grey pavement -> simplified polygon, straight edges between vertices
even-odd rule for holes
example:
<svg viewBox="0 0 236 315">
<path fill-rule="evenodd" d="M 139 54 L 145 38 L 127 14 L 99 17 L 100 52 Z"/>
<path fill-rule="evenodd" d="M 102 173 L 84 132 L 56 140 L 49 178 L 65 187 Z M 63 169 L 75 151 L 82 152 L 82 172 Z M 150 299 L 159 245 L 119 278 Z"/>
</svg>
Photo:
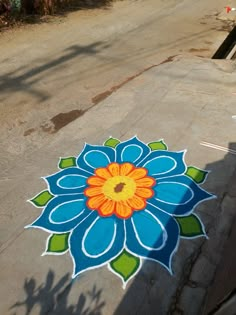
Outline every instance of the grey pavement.
<svg viewBox="0 0 236 315">
<path fill-rule="evenodd" d="M 60 114 L 69 113 L 64 119 L 64 125 L 94 105 L 101 94 L 125 82 L 131 77 L 141 72 L 150 66 L 158 64 L 170 56 L 185 53 L 210 58 L 214 54 L 232 26 L 233 21 L 218 19 L 217 15 L 224 10 L 225 0 L 126 0 L 115 2 L 113 7 L 106 9 L 73 12 L 67 18 L 58 16 L 46 23 L 10 30 L 0 35 L 0 140 L 3 144 L 1 148 L 6 164 L 25 152 L 29 153 L 44 147 L 53 132 L 62 126 L 57 123 L 61 118 Z"/>
<path fill-rule="evenodd" d="M 200 142 L 205 141 L 236 150 L 236 122 L 231 117 L 236 114 L 235 95 L 236 65 L 231 61 L 219 61 L 183 55 L 179 55 L 169 61 L 146 71 L 132 79 L 96 105 L 55 134 L 48 135 L 47 144 L 30 152 L 25 151 L 8 161 L 1 159 L 0 202 L 1 223 L 0 294 L 1 298 L 0 315 L 27 314 L 41 315 L 52 314 L 154 315 L 176 314 L 197 315 L 203 314 L 209 294 L 215 290 L 213 285 L 219 263 L 224 259 L 223 253 L 230 235 L 235 214 L 236 192 L 235 188 L 236 156 L 226 152 L 201 146 Z M 145 262 L 139 274 L 130 281 L 124 291 L 120 279 L 116 277 L 105 267 L 86 272 L 76 280 L 71 281 L 72 263 L 69 255 L 57 256 L 41 256 L 45 245 L 46 233 L 40 230 L 25 230 L 24 226 L 32 222 L 38 215 L 40 211 L 25 201 L 46 187 L 41 177 L 55 172 L 59 156 L 75 156 L 83 149 L 84 142 L 101 145 L 110 135 L 121 140 L 125 140 L 135 135 L 145 142 L 163 138 L 171 150 L 180 150 L 187 149 L 186 164 L 212 171 L 203 187 L 208 191 L 215 194 L 218 198 L 203 203 L 197 207 L 196 212 L 204 223 L 209 239 L 182 240 L 173 262 L 173 277 L 160 265 L 149 261 Z M 32 291 L 39 287 L 37 298 L 32 297 Z M 229 279 L 236 276 L 229 273 Z"/>
</svg>

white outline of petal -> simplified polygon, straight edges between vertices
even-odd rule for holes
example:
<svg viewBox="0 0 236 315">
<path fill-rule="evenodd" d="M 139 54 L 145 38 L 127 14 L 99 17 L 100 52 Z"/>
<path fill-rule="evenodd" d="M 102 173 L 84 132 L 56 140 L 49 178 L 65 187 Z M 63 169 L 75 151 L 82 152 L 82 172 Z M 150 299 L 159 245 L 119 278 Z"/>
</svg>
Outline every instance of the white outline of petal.
<svg viewBox="0 0 236 315">
<path fill-rule="evenodd" d="M 138 167 L 144 167 L 143 165 L 141 166 L 140 165 L 143 161 L 144 160 L 148 158 L 148 156 L 154 152 L 162 151 L 163 153 L 164 154 L 165 152 L 174 153 L 178 153 L 178 154 L 182 153 L 183 157 L 182 155 L 182 161 L 185 167 L 185 169 L 183 173 L 177 175 L 165 176 L 163 178 L 176 176 L 180 175 L 184 175 L 187 169 L 187 165 L 185 161 L 185 157 L 187 152 L 187 149 L 179 151 L 160 150 L 152 151 L 141 160 L 136 166 L 136 167 L 140 166 Z M 152 160 L 148 160 L 145 164 L 149 162 L 150 161 Z M 162 156 L 159 157 L 167 157 L 164 155 Z M 170 158 L 174 159 L 171 157 L 170 157 Z M 155 176 L 154 174 L 153 176 Z"/>
<path fill-rule="evenodd" d="M 85 205 L 84 208 L 80 213 L 69 220 L 58 222 L 53 221 L 51 218 L 52 215 L 57 209 L 59 207 L 66 204 L 71 203 L 78 201 L 80 201 L 84 202 L 86 200 L 84 199 L 73 199 L 75 200 L 66 201 L 68 202 L 61 203 L 54 208 L 50 213 L 48 217 L 49 222 L 55 224 L 61 224 L 69 222 L 73 220 L 83 214 L 85 210 Z"/>
<path fill-rule="evenodd" d="M 139 255 L 139 257 L 144 259 L 145 260 L 154 261 L 152 262 L 158 263 L 164 267 L 172 276 L 173 274 L 171 262 L 174 255 L 178 250 L 179 245 L 180 241 L 180 229 L 178 224 L 176 221 L 177 226 L 179 231 L 176 245 L 171 254 L 169 257 L 168 266 L 167 266 L 163 263 L 157 259 L 149 258 L 151 257 Z M 137 256 L 138 255 L 129 249 L 128 251 L 133 254 Z M 158 251 L 160 250 L 155 250 Z"/>
<path fill-rule="evenodd" d="M 178 184 L 186 187 L 190 190 L 192 195 L 191 198 L 186 201 L 187 202 L 181 203 L 173 203 L 164 201 L 156 197 L 153 197 L 153 199 L 155 199 L 163 203 L 173 205 L 184 205 L 189 202 L 189 201 L 193 199 L 194 195 L 194 191 L 187 185 L 182 183 L 176 182 L 171 182 L 165 181 L 167 182 L 161 182 L 159 183 L 157 179 L 157 183 L 155 188 L 157 189 L 161 184 Z M 154 191 L 157 192 L 157 190 Z"/>
<path fill-rule="evenodd" d="M 140 152 L 139 156 L 133 161 L 129 163 L 135 163 L 142 155 L 144 151 L 142 147 L 138 146 L 137 144 L 130 144 L 126 146 L 122 149 L 120 156 L 121 156 L 121 162 L 127 162 L 129 161 L 124 161 L 123 158 L 124 150 L 125 150 L 129 147 L 133 147 L 131 146 L 138 147 L 139 149 L 141 148 L 141 154 Z"/>
<path fill-rule="evenodd" d="M 38 221 L 40 217 L 41 217 L 43 213 L 34 221 L 30 224 L 25 226 L 24 229 L 34 228 L 35 229 L 40 229 L 49 233 L 56 233 L 60 234 L 61 233 L 65 233 L 69 232 L 73 230 L 81 223 L 86 219 L 92 214 L 92 210 L 87 216 L 83 218 L 81 222 L 80 222 L 76 225 L 75 226 L 75 227 L 62 232 L 57 232 L 53 231 L 41 226 L 34 226 L 33 224 Z"/>
<path fill-rule="evenodd" d="M 141 212 L 147 213 L 153 217 L 156 222 L 161 226 L 161 230 L 163 231 L 163 244 L 156 248 L 147 246 L 142 243 L 139 236 L 134 222 L 133 217 L 131 217 L 131 220 L 135 234 L 136 237 L 140 245 L 144 248 L 151 251 L 155 250 L 159 250 L 163 248 L 165 246 L 168 236 L 164 226 L 163 225 L 158 218 L 155 217 L 149 210 L 145 209 L 145 210 Z"/>
<path fill-rule="evenodd" d="M 105 166 L 94 167 L 88 163 L 87 162 L 85 159 L 85 157 L 89 154 L 93 152 L 98 152 L 106 156 L 108 160 L 109 161 L 107 165 L 110 165 L 108 164 L 112 163 L 110 159 L 107 154 L 102 151 L 98 150 L 93 150 L 86 152 L 83 157 L 83 159 L 85 163 L 85 164 L 94 169 L 100 168 Z M 82 167 L 78 167 L 81 168 L 82 170 Z"/>
<path fill-rule="evenodd" d="M 150 176 L 154 176 L 166 174 L 172 171 L 176 168 L 177 163 L 175 159 L 171 157 L 162 155 L 163 156 L 156 157 L 146 162 L 142 167 L 145 167 L 148 171 L 150 174 Z M 146 167 L 146 163 L 147 164 L 153 161 L 153 160 L 157 160 L 161 158 L 166 158 L 174 161 L 174 166 L 170 169 L 167 171 L 159 173 L 154 173 L 154 174 Z"/>
<path fill-rule="evenodd" d="M 208 200 L 215 199 L 217 198 L 217 196 L 212 194 L 207 191 L 203 189 L 198 185 L 198 188 L 202 191 L 210 195 L 209 197 L 205 198 L 204 199 L 199 201 L 195 204 L 191 210 L 183 215 L 183 214 L 180 215 L 176 214 L 172 214 L 166 211 L 165 210 L 158 207 L 149 201 L 153 200 L 151 199 L 150 198 L 147 202 L 147 203 L 161 211 L 173 217 L 173 216 L 176 217 L 180 217 L 187 216 L 192 213 L 193 213 L 197 206 L 201 203 Z"/>
<path fill-rule="evenodd" d="M 63 189 L 67 190 L 68 189 L 74 189 L 81 188 L 86 186 L 86 183 L 82 185 L 74 187 L 72 188 L 71 186 L 70 188 L 66 187 L 60 185 L 59 182 L 60 181 L 66 177 L 70 176 L 73 177 L 71 176 L 76 177 L 82 177 L 86 179 L 90 177 L 87 177 L 82 175 L 76 174 L 67 174 L 69 175 L 65 175 L 60 178 L 56 181 L 56 185 Z"/>
<path fill-rule="evenodd" d="M 65 195 L 74 195 L 81 194 L 84 192 L 77 193 L 79 192 L 72 192 L 68 193 L 66 190 L 66 188 L 62 187 L 60 187 L 66 191 L 63 193 L 57 194 L 53 194 L 50 188 L 50 186 L 47 180 L 47 178 L 55 175 L 59 173 L 60 172 L 57 172 L 53 174 L 48 176 L 42 177 L 41 178 L 46 182 L 48 190 L 54 197 L 57 197 Z M 90 176 L 94 174 L 87 171 L 90 175 L 89 174 L 87 178 L 92 177 Z M 84 169 L 77 167 L 77 169 L 80 169 L 84 171 Z M 70 189 L 74 189 L 72 188 L 67 188 Z M 67 176 L 69 175 L 65 175 L 63 176 Z M 86 186 L 87 185 L 83 186 L 86 187 Z M 35 198 L 37 196 L 36 194 Z M 61 171 L 63 171 L 62 169 Z M 83 187 L 82 185 L 81 187 Z M 43 207 L 45 207 L 44 205 Z"/>
<path fill-rule="evenodd" d="M 126 239 L 126 229 L 124 220 L 123 219 L 124 229 L 124 235 L 123 246 L 121 250 L 115 256 L 103 263 L 98 265 L 86 268 L 75 274 L 76 264 L 73 255 L 72 256 L 71 251 L 70 240 L 72 233 L 70 234 L 69 239 L 69 243 L 70 255 L 72 259 L 73 263 L 73 270 L 72 279 L 74 279 L 79 275 L 89 270 L 93 270 L 101 267 L 106 265 L 111 261 L 121 254 L 125 247 Z M 81 224 L 79 224 L 75 227 L 77 227 Z M 84 220 L 81 222 L 82 223 Z M 87 229 L 85 232 L 86 233 Z"/>
<path fill-rule="evenodd" d="M 92 228 L 100 218 L 102 217 L 98 216 L 86 231 L 82 239 L 82 245 L 81 249 L 85 256 L 92 258 L 97 258 L 105 254 L 111 249 L 113 244 L 116 237 L 117 231 L 117 224 L 115 221 L 114 226 L 114 230 L 111 242 L 110 243 L 106 249 L 101 253 L 96 255 L 92 255 L 90 254 L 86 251 L 84 243 L 85 243 L 85 240 L 88 234 Z"/>
</svg>

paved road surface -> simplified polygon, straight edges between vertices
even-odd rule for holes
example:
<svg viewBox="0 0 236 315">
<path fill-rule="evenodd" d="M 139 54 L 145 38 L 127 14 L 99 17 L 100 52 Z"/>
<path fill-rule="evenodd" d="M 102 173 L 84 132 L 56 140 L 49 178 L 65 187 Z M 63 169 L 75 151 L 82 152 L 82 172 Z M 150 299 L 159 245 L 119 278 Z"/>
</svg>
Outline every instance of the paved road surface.
<svg viewBox="0 0 236 315">
<path fill-rule="evenodd" d="M 1 64 L 0 83 L 0 126 L 1 130 L 0 138 L 3 142 L 2 155 L 7 157 L 6 162 L 25 152 L 31 152 L 41 147 L 55 136 L 54 132 L 92 106 L 111 89 L 139 73 L 150 66 L 160 63 L 170 56 L 186 52 L 192 55 L 211 57 L 225 37 L 229 28 L 227 21 L 218 20 L 216 15 L 222 11 L 225 4 L 222 0 L 210 1 L 148 0 L 128 1 L 115 2 L 114 7 L 107 10 L 94 10 L 71 13 L 67 18 L 57 18 L 48 24 L 33 25 L 17 30 L 10 31 L 0 35 L 0 60 Z M 65 116 L 60 116 L 61 113 L 69 113 Z"/>
</svg>

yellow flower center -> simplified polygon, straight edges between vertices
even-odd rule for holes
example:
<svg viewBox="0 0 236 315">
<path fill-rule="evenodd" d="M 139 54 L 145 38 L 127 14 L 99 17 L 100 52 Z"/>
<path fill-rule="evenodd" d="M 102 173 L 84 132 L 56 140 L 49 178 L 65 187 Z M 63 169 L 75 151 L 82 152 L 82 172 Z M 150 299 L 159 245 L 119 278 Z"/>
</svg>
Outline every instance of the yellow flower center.
<svg viewBox="0 0 236 315">
<path fill-rule="evenodd" d="M 134 196 L 136 189 L 136 185 L 135 181 L 131 178 L 126 176 L 116 176 L 108 179 L 104 184 L 102 188 L 102 190 L 105 196 L 110 199 L 116 201 L 126 200 Z"/>
<path fill-rule="evenodd" d="M 95 170 L 95 174 L 87 179 L 88 188 L 85 189 L 84 193 L 87 198 L 88 196 L 87 205 L 91 210 L 97 210 L 100 215 L 105 217 L 113 215 L 113 214 L 122 219 L 126 219 L 132 216 L 133 211 L 143 210 L 146 206 L 146 200 L 150 198 L 155 194 L 152 188 L 156 182 L 154 178 L 147 176 L 148 171 L 144 168 L 136 168 L 133 164 L 129 163 L 117 164 L 119 163 L 111 163 L 105 168 L 99 168 Z"/>
</svg>

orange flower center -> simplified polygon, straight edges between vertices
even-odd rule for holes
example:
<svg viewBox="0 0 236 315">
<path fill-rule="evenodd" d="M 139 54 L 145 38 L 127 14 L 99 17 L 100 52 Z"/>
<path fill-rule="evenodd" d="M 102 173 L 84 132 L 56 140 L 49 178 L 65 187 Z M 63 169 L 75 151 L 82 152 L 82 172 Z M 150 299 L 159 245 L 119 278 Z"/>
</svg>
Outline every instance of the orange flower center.
<svg viewBox="0 0 236 315">
<path fill-rule="evenodd" d="M 105 168 L 99 168 L 95 170 L 95 175 L 88 178 L 87 183 L 89 187 L 85 189 L 84 194 L 88 197 L 87 206 L 92 210 L 97 210 L 100 215 L 104 217 L 113 215 L 114 213 L 118 218 L 126 219 L 132 216 L 133 211 L 143 210 L 146 206 L 146 200 L 154 196 L 154 192 L 152 188 L 156 182 L 154 178 L 147 176 L 148 172 L 146 168 L 136 168 L 133 164 L 129 163 L 117 164 L 119 163 L 111 163 Z"/>
</svg>

